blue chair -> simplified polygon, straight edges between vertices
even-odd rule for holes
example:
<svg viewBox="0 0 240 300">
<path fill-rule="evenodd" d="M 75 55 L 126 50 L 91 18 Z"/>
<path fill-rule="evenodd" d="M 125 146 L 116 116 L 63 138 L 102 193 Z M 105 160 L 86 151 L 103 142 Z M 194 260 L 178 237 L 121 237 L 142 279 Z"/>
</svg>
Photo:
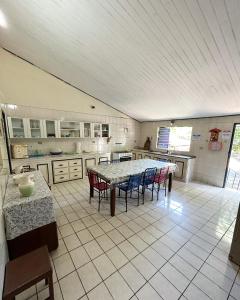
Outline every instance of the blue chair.
<svg viewBox="0 0 240 300">
<path fill-rule="evenodd" d="M 143 203 L 144 205 L 145 191 L 147 189 L 151 190 L 152 194 L 152 201 L 153 199 L 154 183 L 155 177 L 157 170 L 157 168 L 147 168 L 143 174 L 143 179 L 141 185 L 142 185 Z"/>
<path fill-rule="evenodd" d="M 138 195 L 137 200 L 138 198 L 138 205 L 139 207 L 139 202 L 140 186 L 142 182 L 142 174 L 138 174 L 136 175 L 132 175 L 130 176 L 128 181 L 121 183 L 118 185 L 119 191 L 119 196 L 121 190 L 125 192 L 125 196 L 126 210 L 127 213 L 127 204 L 128 194 L 129 192 L 132 197 L 132 192 L 135 191 L 137 191 Z"/>
</svg>

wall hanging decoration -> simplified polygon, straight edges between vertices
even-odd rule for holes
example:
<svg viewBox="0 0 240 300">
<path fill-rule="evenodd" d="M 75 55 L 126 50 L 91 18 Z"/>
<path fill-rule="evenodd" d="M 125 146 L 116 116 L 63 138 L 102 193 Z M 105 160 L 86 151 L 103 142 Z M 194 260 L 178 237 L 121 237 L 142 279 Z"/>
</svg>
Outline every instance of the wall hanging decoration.
<svg viewBox="0 0 240 300">
<path fill-rule="evenodd" d="M 222 148 L 222 142 L 218 141 L 219 137 L 219 132 L 220 134 L 221 130 L 217 128 L 212 128 L 214 129 L 209 130 L 210 134 L 210 140 L 208 144 L 208 149 L 212 151 L 220 151 Z"/>
</svg>

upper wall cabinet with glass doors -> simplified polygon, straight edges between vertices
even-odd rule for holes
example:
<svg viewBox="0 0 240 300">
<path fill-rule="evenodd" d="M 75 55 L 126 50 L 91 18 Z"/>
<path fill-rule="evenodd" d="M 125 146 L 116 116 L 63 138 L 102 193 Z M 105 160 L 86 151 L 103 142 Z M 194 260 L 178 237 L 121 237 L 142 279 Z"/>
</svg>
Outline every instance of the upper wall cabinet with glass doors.
<svg viewBox="0 0 240 300">
<path fill-rule="evenodd" d="M 59 121 L 53 120 L 43 120 L 44 134 L 44 138 L 58 138 L 60 137 L 59 126 Z"/>
<path fill-rule="evenodd" d="M 89 122 L 85 122 L 80 124 L 81 126 L 81 137 L 84 138 L 91 138 L 92 136 L 93 126 L 92 126 L 93 124 Z"/>
<path fill-rule="evenodd" d="M 27 119 L 28 139 L 29 138 L 40 138 L 44 137 L 44 128 L 43 124 L 44 122 L 43 120 L 33 119 Z"/>
<path fill-rule="evenodd" d="M 106 137 L 106 138 L 110 137 L 110 128 L 109 124 L 102 124 L 102 137 Z"/>
<path fill-rule="evenodd" d="M 60 137 L 63 138 L 80 138 L 81 136 L 80 131 L 81 133 L 80 126 L 80 122 L 68 121 L 60 121 Z"/>
<path fill-rule="evenodd" d="M 22 118 L 8 117 L 7 120 L 8 120 L 8 124 L 9 134 L 10 138 L 27 138 L 28 136 L 28 119 L 24 118 Z"/>
<path fill-rule="evenodd" d="M 100 137 L 106 138 L 110 137 L 110 125 L 108 124 L 93 123 L 87 122 L 68 121 L 50 120 L 40 120 L 38 119 L 26 118 L 8 117 L 8 122 L 9 134 L 10 138 L 102 138 Z"/>
</svg>

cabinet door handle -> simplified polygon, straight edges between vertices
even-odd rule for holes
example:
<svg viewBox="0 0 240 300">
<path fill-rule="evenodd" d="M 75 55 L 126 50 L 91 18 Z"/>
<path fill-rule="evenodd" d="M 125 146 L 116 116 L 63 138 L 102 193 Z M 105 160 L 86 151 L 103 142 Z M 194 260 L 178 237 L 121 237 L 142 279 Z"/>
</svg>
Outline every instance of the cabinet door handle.
<svg viewBox="0 0 240 300">
<path fill-rule="evenodd" d="M 75 169 L 75 171 L 79 169 L 75 168 L 74 171 Z"/>
<path fill-rule="evenodd" d="M 58 172 L 60 173 L 64 172 L 62 171 L 62 170 Z"/>
<path fill-rule="evenodd" d="M 64 177 L 60 177 L 60 179 L 64 179 Z"/>
<path fill-rule="evenodd" d="M 75 165 L 78 163 L 76 162 L 72 163 Z"/>
</svg>

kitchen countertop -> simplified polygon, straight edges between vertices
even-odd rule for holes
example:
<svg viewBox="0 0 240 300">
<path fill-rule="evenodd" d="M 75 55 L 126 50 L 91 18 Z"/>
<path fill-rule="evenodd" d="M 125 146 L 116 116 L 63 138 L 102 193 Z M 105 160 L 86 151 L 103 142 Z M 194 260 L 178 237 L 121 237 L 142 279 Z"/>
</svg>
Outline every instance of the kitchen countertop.
<svg viewBox="0 0 240 300">
<path fill-rule="evenodd" d="M 38 156 L 32 156 L 28 158 L 14 159 L 11 160 L 14 161 L 20 161 L 18 162 L 25 160 L 50 160 L 48 161 L 54 160 L 58 160 L 73 159 L 85 157 L 95 155 L 105 155 L 111 153 L 109 152 L 85 152 L 87 153 L 75 154 L 70 154 L 52 155 L 47 155 L 49 154 Z"/>
<path fill-rule="evenodd" d="M 185 159 L 192 159 L 196 158 L 196 156 L 190 155 L 174 154 L 160 153 L 162 152 L 156 151 L 152 151 L 141 149 L 134 149 L 131 151 L 135 151 L 142 152 L 155 154 L 169 157 L 175 157 Z"/>
<path fill-rule="evenodd" d="M 5 220 L 6 232 L 6 236 L 8 240 L 13 239 L 25 233 L 35 229 L 42 226 L 55 222 L 55 218 L 53 206 L 53 201 L 51 192 L 48 187 L 46 182 L 42 175 L 39 171 L 35 171 L 31 173 L 29 173 L 34 175 L 33 179 L 35 183 L 34 193 L 29 197 L 23 197 L 21 196 L 17 185 L 13 183 L 13 175 L 9 175 L 8 180 L 3 206 L 3 212 Z"/>
</svg>

